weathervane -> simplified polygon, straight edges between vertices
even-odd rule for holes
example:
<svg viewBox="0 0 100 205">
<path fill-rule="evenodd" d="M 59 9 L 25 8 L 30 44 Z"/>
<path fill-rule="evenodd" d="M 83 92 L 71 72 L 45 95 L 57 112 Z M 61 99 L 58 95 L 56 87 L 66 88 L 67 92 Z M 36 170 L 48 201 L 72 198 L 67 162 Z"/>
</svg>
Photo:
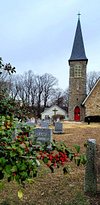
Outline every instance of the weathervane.
<svg viewBox="0 0 100 205">
<path fill-rule="evenodd" d="M 80 12 L 76 15 L 78 15 L 78 19 L 80 20 L 80 16 L 81 16 Z"/>
</svg>

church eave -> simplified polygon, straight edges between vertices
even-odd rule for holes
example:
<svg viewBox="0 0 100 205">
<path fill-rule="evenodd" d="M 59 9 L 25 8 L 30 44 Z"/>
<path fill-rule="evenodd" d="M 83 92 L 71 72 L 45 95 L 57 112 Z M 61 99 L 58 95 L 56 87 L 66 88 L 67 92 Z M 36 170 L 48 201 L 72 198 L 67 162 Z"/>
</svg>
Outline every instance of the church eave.
<svg viewBox="0 0 100 205">
<path fill-rule="evenodd" d="M 80 59 L 69 59 L 68 61 L 70 65 L 70 62 L 77 62 L 82 61 L 86 61 L 87 64 L 88 60 L 87 58 L 83 59 L 79 58 Z"/>
</svg>

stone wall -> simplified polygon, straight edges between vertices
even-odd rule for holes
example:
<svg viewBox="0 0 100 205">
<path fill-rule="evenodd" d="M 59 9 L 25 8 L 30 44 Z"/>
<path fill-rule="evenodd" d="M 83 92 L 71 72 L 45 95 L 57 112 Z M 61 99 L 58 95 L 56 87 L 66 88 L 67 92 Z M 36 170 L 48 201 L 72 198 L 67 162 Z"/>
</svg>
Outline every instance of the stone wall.
<svg viewBox="0 0 100 205">
<path fill-rule="evenodd" d="M 100 80 L 90 95 L 85 103 L 85 115 L 87 116 L 91 116 L 100 115 Z"/>
</svg>

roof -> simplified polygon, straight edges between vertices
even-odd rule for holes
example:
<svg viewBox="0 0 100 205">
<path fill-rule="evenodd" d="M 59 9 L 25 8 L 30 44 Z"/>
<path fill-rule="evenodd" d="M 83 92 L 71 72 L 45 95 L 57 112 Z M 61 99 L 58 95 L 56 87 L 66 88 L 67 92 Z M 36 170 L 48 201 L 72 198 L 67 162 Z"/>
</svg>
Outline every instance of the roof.
<svg viewBox="0 0 100 205">
<path fill-rule="evenodd" d="M 71 60 L 72 61 L 79 61 L 80 60 L 81 61 L 86 60 L 84 61 L 88 61 L 87 57 L 86 56 L 84 46 L 82 34 L 81 28 L 80 19 L 78 19 L 76 31 L 73 45 L 71 56 L 69 60 L 69 64 Z"/>
<path fill-rule="evenodd" d="M 42 114 L 46 112 L 51 109 L 55 108 L 55 107 L 59 110 L 64 111 L 62 112 L 68 113 L 66 111 L 57 105 L 54 105 L 48 108 L 44 108 L 46 109 L 40 114 Z"/>
<path fill-rule="evenodd" d="M 83 106 L 88 99 L 97 85 L 99 83 L 100 79 L 100 77 L 99 77 L 95 84 L 85 99 L 82 103 Z"/>
</svg>

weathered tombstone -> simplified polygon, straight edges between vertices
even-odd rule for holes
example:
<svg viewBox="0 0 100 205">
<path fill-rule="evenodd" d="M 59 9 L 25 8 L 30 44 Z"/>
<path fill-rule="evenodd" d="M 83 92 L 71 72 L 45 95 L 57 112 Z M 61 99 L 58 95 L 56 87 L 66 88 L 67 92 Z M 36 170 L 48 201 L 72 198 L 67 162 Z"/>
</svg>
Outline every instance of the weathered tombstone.
<svg viewBox="0 0 100 205">
<path fill-rule="evenodd" d="M 100 193 L 100 145 L 99 143 L 96 147 L 96 163 L 95 161 L 96 165 L 97 177 L 97 192 Z"/>
<path fill-rule="evenodd" d="M 46 128 L 35 128 L 34 131 L 34 140 L 37 146 L 39 144 L 45 145 L 46 143 L 47 147 L 47 148 L 51 148 L 52 138 L 52 129 Z"/>
<path fill-rule="evenodd" d="M 53 133 L 56 134 L 63 134 L 64 133 L 63 128 L 63 124 L 60 122 L 55 122 L 55 129 Z"/>
<path fill-rule="evenodd" d="M 40 126 L 41 124 L 41 119 L 36 119 L 36 124 Z"/>
<path fill-rule="evenodd" d="M 48 124 L 49 126 L 51 123 L 51 119 L 47 119 L 45 120 Z"/>
<path fill-rule="evenodd" d="M 28 122 L 27 120 L 26 125 L 31 126 L 35 126 L 35 122 L 29 121 Z"/>
<path fill-rule="evenodd" d="M 94 139 L 88 139 L 87 144 L 87 150 L 86 152 L 87 160 L 85 174 L 85 182 L 84 191 L 87 193 L 96 194 L 97 190 L 97 177 L 96 166 L 95 162 L 96 152 L 96 140 Z"/>
<path fill-rule="evenodd" d="M 48 128 L 49 124 L 48 121 L 44 120 L 46 121 L 41 121 L 41 127 L 44 128 Z"/>
</svg>

